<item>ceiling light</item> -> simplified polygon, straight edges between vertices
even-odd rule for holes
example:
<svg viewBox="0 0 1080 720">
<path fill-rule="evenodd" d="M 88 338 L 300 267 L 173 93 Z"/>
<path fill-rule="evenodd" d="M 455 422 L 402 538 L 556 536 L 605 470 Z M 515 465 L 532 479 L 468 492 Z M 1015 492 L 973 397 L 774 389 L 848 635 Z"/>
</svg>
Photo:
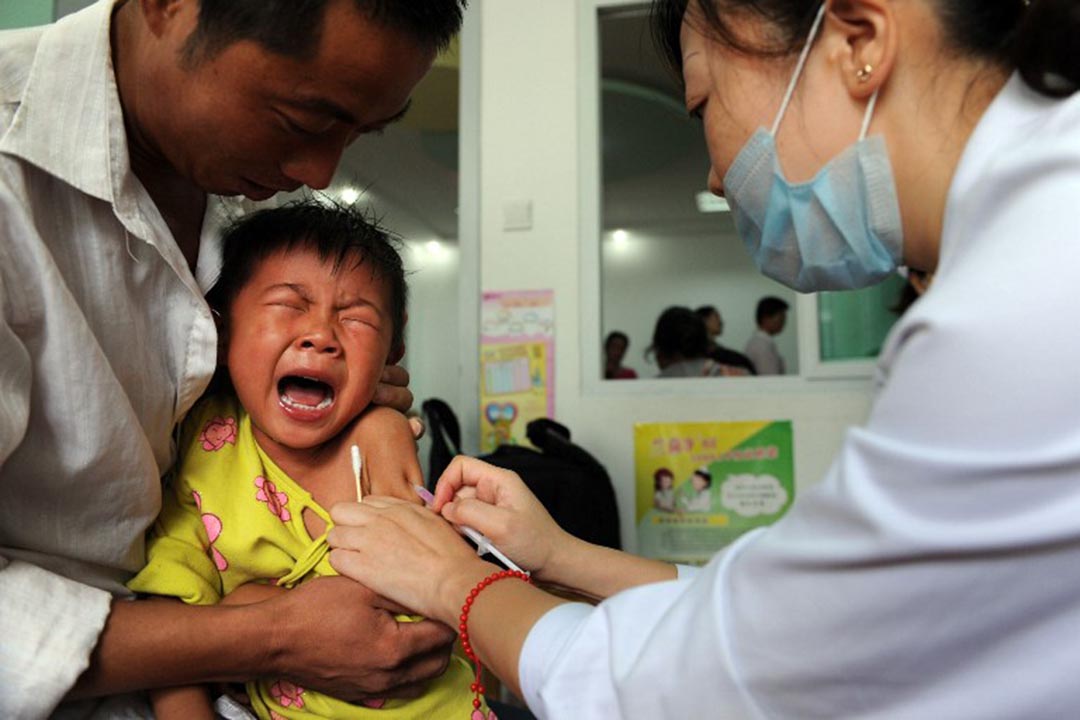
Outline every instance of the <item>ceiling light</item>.
<svg viewBox="0 0 1080 720">
<path fill-rule="evenodd" d="M 723 212 L 729 212 L 730 208 L 726 199 L 715 195 L 709 191 L 701 191 L 696 194 L 696 202 L 698 210 L 702 213 Z"/>
</svg>

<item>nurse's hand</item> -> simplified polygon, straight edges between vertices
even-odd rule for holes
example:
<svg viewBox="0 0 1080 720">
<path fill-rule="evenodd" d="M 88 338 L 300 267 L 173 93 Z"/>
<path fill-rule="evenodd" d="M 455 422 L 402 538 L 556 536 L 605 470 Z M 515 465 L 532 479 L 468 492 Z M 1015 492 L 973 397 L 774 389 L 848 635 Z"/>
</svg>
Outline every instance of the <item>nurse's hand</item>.
<svg viewBox="0 0 1080 720">
<path fill-rule="evenodd" d="M 571 549 L 580 543 L 558 525 L 517 474 L 470 457 L 458 456 L 451 463 L 438 481 L 433 508 L 452 523 L 472 527 L 487 536 L 501 551 L 522 568 L 531 571 L 537 579 L 559 581 L 550 571 L 561 562 L 569 561 Z"/>
<path fill-rule="evenodd" d="M 454 626 L 458 624 L 457 616 L 462 600 L 470 587 L 497 568 L 480 559 L 470 545 L 440 516 L 427 508 L 386 496 L 365 497 L 362 503 L 340 503 L 331 508 L 331 517 L 335 524 L 326 537 L 331 548 L 330 563 L 337 572 L 426 617 Z"/>
</svg>

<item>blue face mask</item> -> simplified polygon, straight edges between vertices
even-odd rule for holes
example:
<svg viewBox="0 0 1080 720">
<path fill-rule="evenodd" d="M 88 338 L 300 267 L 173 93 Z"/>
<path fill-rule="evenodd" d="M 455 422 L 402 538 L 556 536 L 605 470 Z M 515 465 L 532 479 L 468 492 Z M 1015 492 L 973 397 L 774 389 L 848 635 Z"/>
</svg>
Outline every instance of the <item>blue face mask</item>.
<svg viewBox="0 0 1080 720">
<path fill-rule="evenodd" d="M 824 4 L 814 23 L 771 131 L 760 128 L 741 150 L 724 178 L 724 194 L 732 209 L 737 230 L 761 273 L 800 292 L 862 288 L 877 283 L 894 271 L 902 257 L 902 226 L 893 176 L 883 137 L 865 138 L 877 97 L 876 91 L 869 102 L 858 141 L 824 166 L 810 182 L 792 184 L 784 178 L 777 156 L 775 136 L 824 15 Z"/>
</svg>

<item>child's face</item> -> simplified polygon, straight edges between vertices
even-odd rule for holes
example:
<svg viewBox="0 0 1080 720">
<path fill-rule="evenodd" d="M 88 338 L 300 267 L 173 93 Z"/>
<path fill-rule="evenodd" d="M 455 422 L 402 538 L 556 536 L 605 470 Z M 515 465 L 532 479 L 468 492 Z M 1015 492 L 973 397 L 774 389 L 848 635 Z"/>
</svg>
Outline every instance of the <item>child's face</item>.
<svg viewBox="0 0 1080 720">
<path fill-rule="evenodd" d="M 369 264 L 356 267 L 349 257 L 335 275 L 332 262 L 323 262 L 313 250 L 279 251 L 262 261 L 247 284 L 240 291 L 230 307 L 227 364 L 238 398 L 251 416 L 257 439 L 296 449 L 311 448 L 331 440 L 369 404 L 389 354 L 393 332 L 389 290 L 381 279 L 372 277 Z"/>
<path fill-rule="evenodd" d="M 673 484 L 673 477 L 668 474 L 662 474 L 660 477 L 660 488 L 666 490 L 672 488 Z"/>
<path fill-rule="evenodd" d="M 700 492 L 706 488 L 709 482 L 702 476 L 695 473 L 692 477 L 692 485 L 696 491 Z"/>
</svg>

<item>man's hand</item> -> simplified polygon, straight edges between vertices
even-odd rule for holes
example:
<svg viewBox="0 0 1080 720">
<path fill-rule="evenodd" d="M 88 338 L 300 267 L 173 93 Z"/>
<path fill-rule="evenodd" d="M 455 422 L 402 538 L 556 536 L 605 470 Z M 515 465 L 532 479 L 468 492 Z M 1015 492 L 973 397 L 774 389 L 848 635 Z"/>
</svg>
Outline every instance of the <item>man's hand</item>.
<svg viewBox="0 0 1080 720">
<path fill-rule="evenodd" d="M 408 386 L 410 377 L 406 369 L 398 365 L 387 365 L 384 369 L 372 401 L 374 404 L 391 408 L 403 413 L 407 412 L 413 405 L 414 397 Z"/>
<path fill-rule="evenodd" d="M 409 611 L 380 597 L 347 577 L 316 578 L 262 604 L 275 621 L 267 624 L 268 632 L 273 632 L 276 655 L 273 662 L 277 675 L 347 701 L 387 697 L 410 698 L 423 694 L 428 683 L 445 671 L 456 634 L 443 624 L 429 620 L 413 623 L 399 623 L 392 617 Z"/>
</svg>

